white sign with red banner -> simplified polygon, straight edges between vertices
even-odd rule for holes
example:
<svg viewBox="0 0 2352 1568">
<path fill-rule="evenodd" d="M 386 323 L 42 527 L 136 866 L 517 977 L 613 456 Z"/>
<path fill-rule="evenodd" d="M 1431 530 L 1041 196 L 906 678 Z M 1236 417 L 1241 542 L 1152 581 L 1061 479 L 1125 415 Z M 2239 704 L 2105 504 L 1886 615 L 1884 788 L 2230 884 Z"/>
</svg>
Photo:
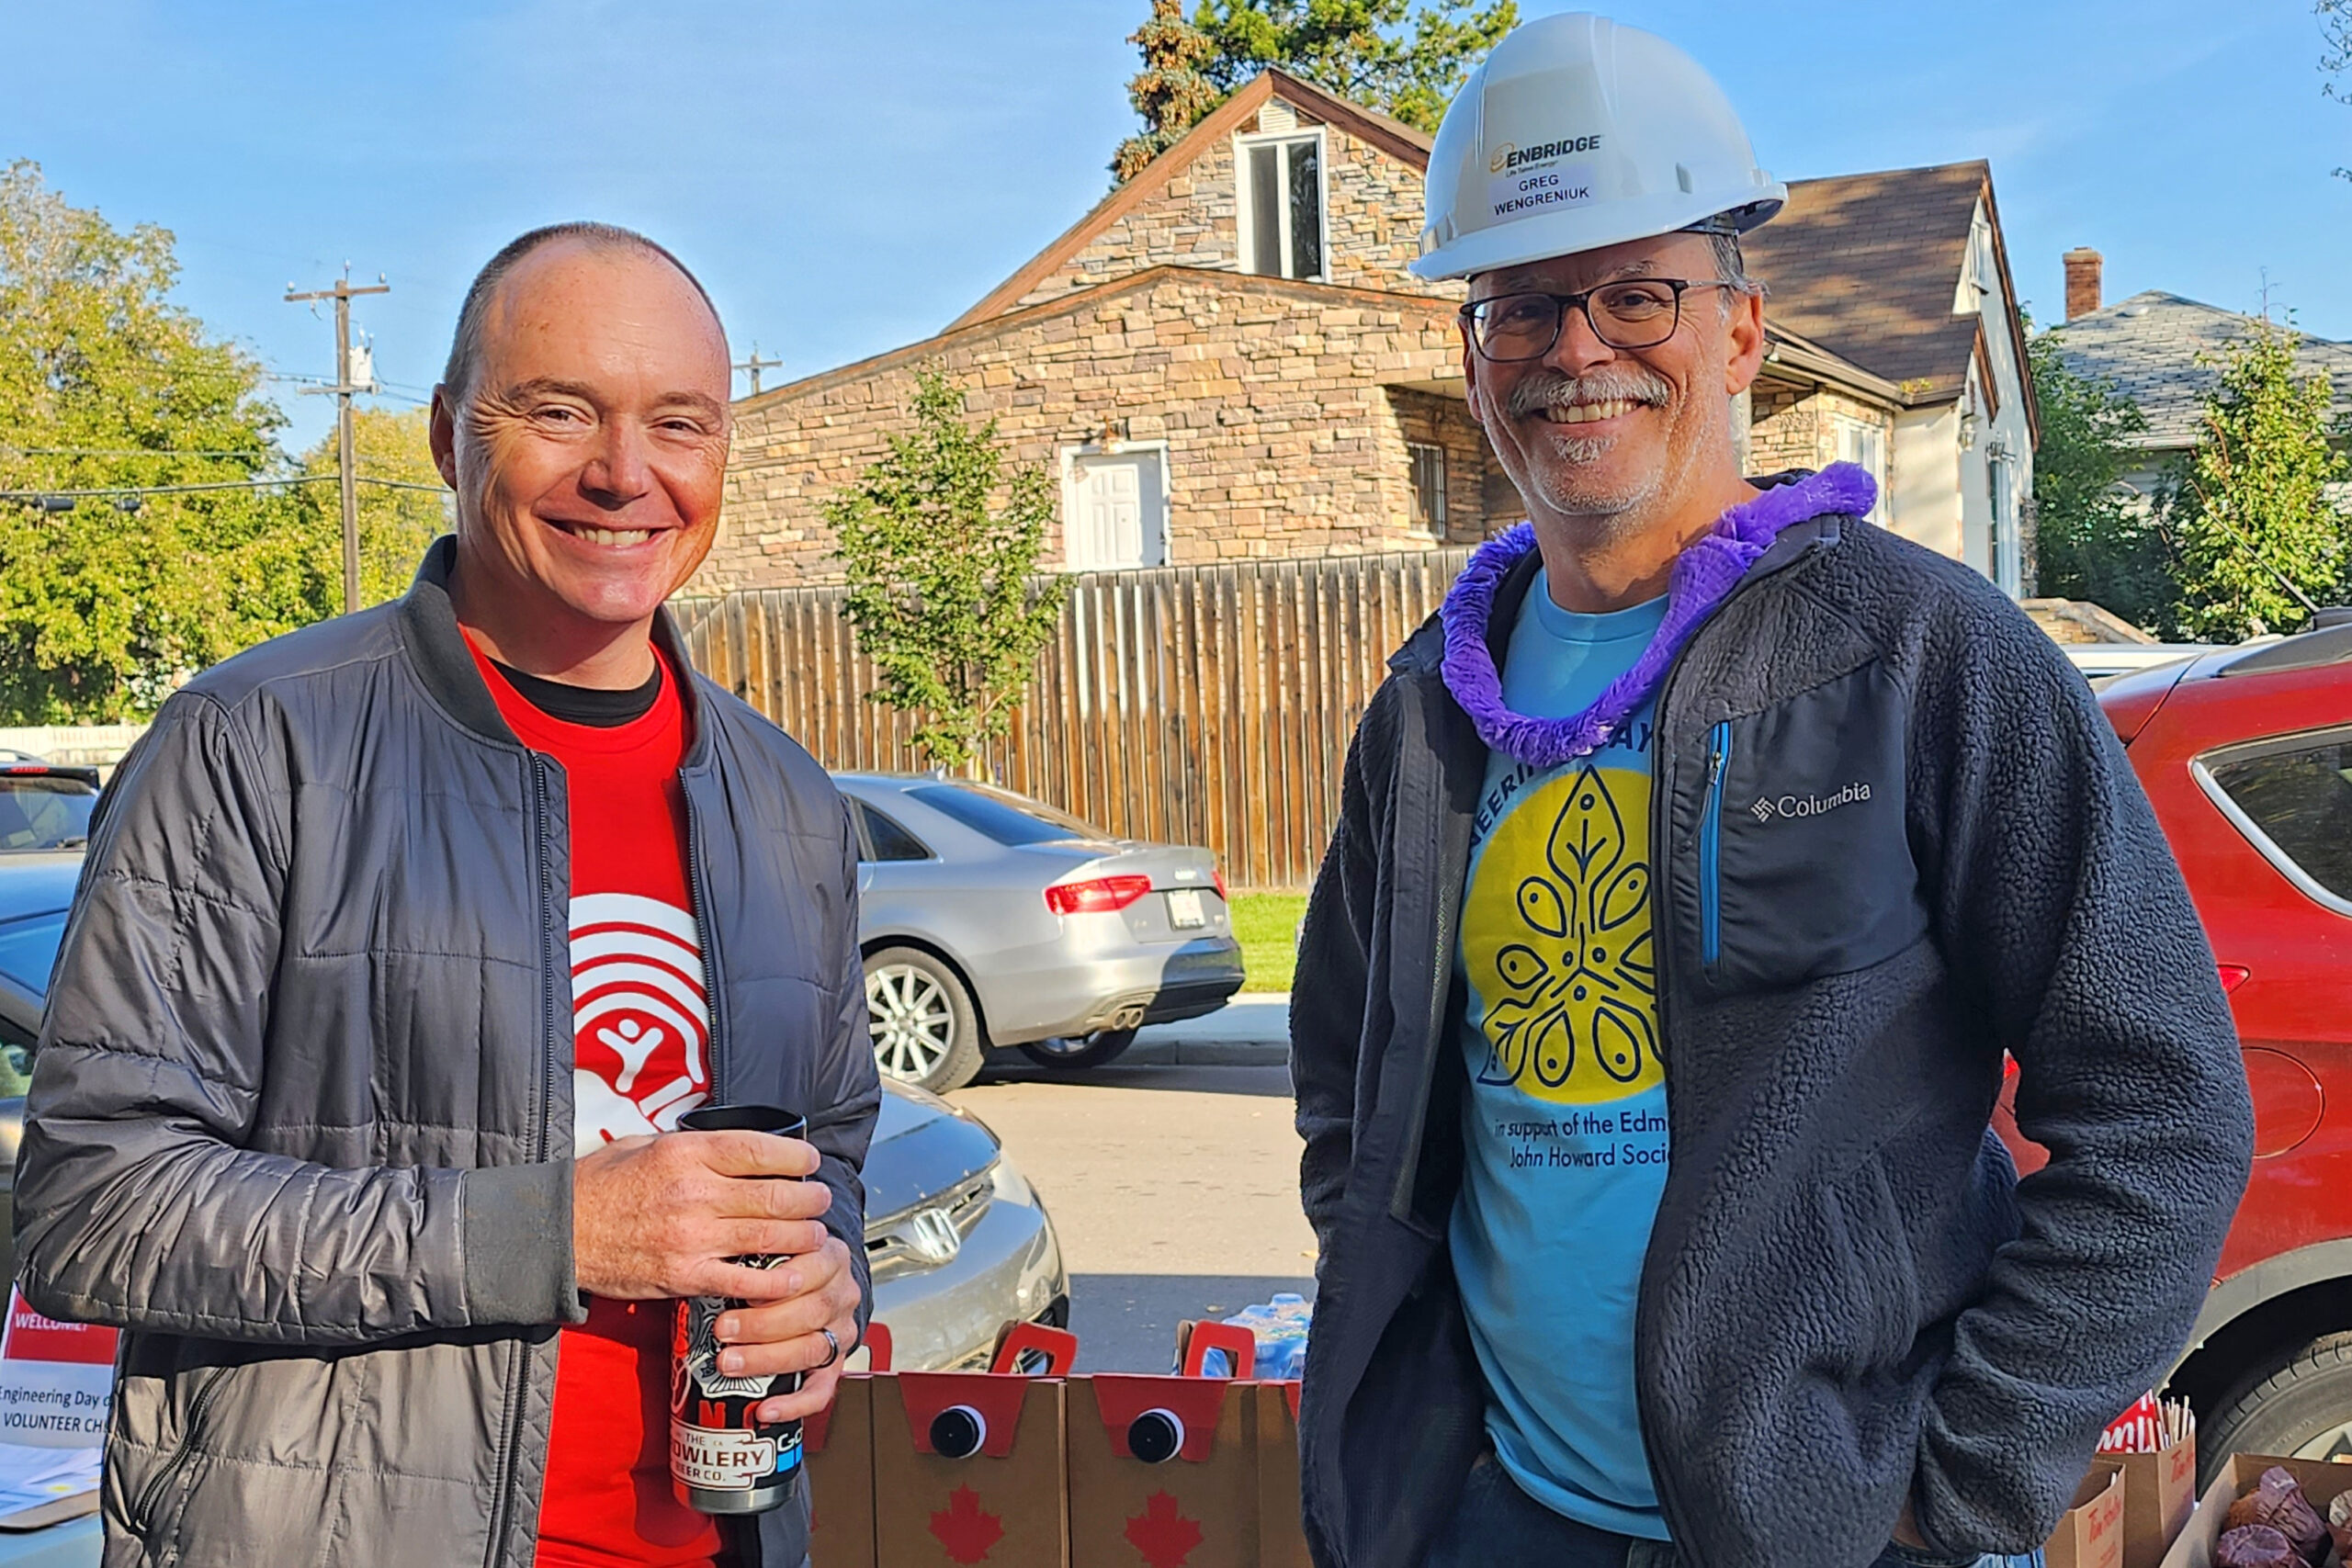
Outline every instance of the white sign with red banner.
<svg viewBox="0 0 2352 1568">
<path fill-rule="evenodd" d="M 33 1311 L 12 1287 L 4 1333 L 0 1333 L 0 1443 L 57 1448 L 97 1447 L 104 1440 L 118 1335 L 116 1329 L 57 1322 Z"/>
</svg>

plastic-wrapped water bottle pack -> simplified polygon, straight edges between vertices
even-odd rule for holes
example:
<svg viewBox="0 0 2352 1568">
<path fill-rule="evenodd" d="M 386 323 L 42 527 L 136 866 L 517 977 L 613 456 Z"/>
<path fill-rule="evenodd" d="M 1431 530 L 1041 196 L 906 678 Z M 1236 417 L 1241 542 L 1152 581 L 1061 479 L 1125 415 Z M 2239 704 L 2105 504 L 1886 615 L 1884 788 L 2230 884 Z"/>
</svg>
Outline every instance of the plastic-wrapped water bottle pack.
<svg viewBox="0 0 2352 1568">
<path fill-rule="evenodd" d="M 1256 1342 L 1255 1369 L 1250 1375 L 1261 1380 L 1291 1380 L 1302 1378 L 1313 1307 L 1298 1293 L 1283 1292 L 1273 1295 L 1270 1303 L 1250 1305 L 1222 1322 L 1251 1330 Z M 1206 1354 L 1203 1371 L 1209 1376 L 1231 1376 L 1229 1363 L 1224 1351 L 1212 1349 Z"/>
</svg>

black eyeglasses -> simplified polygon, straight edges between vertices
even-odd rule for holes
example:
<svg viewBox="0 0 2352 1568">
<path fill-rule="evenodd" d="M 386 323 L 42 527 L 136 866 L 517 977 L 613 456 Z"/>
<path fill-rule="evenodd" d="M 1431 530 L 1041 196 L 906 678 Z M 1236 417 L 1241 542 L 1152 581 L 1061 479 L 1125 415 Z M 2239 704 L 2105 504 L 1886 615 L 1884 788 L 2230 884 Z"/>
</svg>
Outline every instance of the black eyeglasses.
<svg viewBox="0 0 2352 1568">
<path fill-rule="evenodd" d="M 1696 288 L 1744 288 L 1743 285 L 1724 280 L 1645 278 L 1615 281 L 1577 293 L 1521 292 L 1470 302 L 1460 311 L 1473 343 L 1485 359 L 1504 363 L 1536 360 L 1549 354 L 1558 341 L 1567 310 L 1581 310 L 1598 340 L 1611 348 L 1631 350 L 1655 346 L 1669 340 L 1678 328 L 1683 293 Z"/>
</svg>

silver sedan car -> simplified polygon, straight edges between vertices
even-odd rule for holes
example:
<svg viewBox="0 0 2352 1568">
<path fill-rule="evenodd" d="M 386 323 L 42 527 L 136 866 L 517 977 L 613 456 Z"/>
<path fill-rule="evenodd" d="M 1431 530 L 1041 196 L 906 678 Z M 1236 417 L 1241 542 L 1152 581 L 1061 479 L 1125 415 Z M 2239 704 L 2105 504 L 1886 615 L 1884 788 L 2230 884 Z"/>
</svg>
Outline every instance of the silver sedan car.
<svg viewBox="0 0 2352 1568">
<path fill-rule="evenodd" d="M 886 1076 L 944 1093 L 976 1077 L 990 1047 L 1016 1046 L 1041 1064 L 1076 1067 L 1102 1065 L 1125 1052 L 1141 1026 L 1198 1017 L 1221 1008 L 1244 982 L 1242 960 L 1214 855 L 1204 849 L 1114 840 L 1101 829 L 1036 801 L 985 784 L 940 775 L 838 774 L 835 781 L 851 801 L 861 836 L 861 937 L 876 1057 Z"/>
<path fill-rule="evenodd" d="M 971 1367 L 984 1364 L 1007 1322 L 1030 1319 L 1067 1326 L 1069 1284 L 1055 1229 L 1044 1203 L 987 1127 L 967 1112 L 914 1087 L 887 1081 L 864 1173 L 866 1189 L 865 1249 L 873 1280 L 876 1320 L 890 1329 L 897 1367 L 913 1371 Z M 13 1278 L 13 1177 L 21 1134 L 29 1061 L 82 857 L 78 851 L 0 853 L 0 1277 Z"/>
</svg>

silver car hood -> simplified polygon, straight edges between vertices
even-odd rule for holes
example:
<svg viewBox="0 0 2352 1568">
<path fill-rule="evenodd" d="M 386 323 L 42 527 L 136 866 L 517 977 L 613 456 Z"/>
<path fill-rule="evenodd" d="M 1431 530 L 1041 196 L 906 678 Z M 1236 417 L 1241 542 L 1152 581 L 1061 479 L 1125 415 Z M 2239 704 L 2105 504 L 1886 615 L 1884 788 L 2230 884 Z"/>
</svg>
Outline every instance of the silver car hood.
<svg viewBox="0 0 2352 1568">
<path fill-rule="evenodd" d="M 876 1129 L 865 1169 L 868 1227 L 944 1194 L 992 1167 L 1000 1157 L 997 1139 L 986 1127 L 935 1095 L 886 1077 Z"/>
</svg>

